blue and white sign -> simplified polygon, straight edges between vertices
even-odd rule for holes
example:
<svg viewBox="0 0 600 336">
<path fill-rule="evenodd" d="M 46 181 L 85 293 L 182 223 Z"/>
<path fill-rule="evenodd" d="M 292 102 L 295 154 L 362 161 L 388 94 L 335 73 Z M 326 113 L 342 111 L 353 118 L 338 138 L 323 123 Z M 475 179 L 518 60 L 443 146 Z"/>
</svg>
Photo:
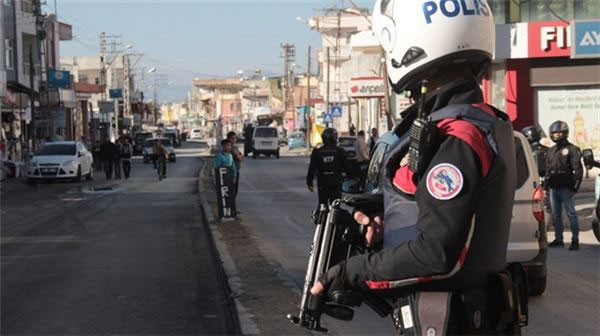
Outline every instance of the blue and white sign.
<svg viewBox="0 0 600 336">
<path fill-rule="evenodd" d="M 571 50 L 571 58 L 593 58 L 600 57 L 600 20 L 585 20 L 583 21 L 573 21 L 571 24 L 572 33 Z"/>
<path fill-rule="evenodd" d="M 332 123 L 333 121 L 332 114 L 326 113 L 324 114 L 323 115 L 323 122 L 326 123 Z"/>
<path fill-rule="evenodd" d="M 49 69 L 48 72 L 48 86 L 52 88 L 69 88 L 70 86 L 70 72 L 68 71 L 63 71 L 51 69 Z"/>
<path fill-rule="evenodd" d="M 123 96 L 122 90 L 120 89 L 109 89 L 109 98 L 114 99 L 118 98 L 122 98 Z"/>
<path fill-rule="evenodd" d="M 341 117 L 342 115 L 343 110 L 341 106 L 332 106 L 331 109 L 331 116 L 334 117 Z"/>
</svg>

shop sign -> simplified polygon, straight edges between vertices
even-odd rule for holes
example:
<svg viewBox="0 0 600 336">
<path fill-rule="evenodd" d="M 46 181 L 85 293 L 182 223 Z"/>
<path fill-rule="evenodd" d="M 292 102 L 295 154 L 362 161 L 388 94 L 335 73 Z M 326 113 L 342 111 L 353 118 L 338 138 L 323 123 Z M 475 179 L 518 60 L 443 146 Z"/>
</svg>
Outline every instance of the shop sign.
<svg viewBox="0 0 600 336">
<path fill-rule="evenodd" d="M 571 58 L 593 58 L 600 57 L 600 20 L 588 20 L 584 21 L 573 21 L 571 26 L 572 28 L 572 39 Z"/>
<path fill-rule="evenodd" d="M 360 77 L 356 78 L 351 78 L 349 85 L 349 97 L 356 98 L 376 98 L 385 96 L 385 86 L 382 78 L 378 77 Z"/>
<path fill-rule="evenodd" d="M 70 72 L 68 71 L 64 71 L 53 69 L 49 69 L 48 72 L 48 86 L 51 88 L 69 88 L 70 86 Z"/>
<path fill-rule="evenodd" d="M 568 23 L 560 21 L 553 22 L 528 22 L 528 32 L 529 48 L 528 56 L 531 58 L 556 57 L 567 57 L 571 56 L 571 46 L 570 27 Z"/>
</svg>

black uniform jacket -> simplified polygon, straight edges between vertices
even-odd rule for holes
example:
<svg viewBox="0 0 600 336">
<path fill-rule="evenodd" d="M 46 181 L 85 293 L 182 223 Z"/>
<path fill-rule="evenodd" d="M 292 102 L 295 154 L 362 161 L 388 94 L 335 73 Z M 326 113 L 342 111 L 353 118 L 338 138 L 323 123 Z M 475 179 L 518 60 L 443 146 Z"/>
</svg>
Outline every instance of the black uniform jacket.
<svg viewBox="0 0 600 336">
<path fill-rule="evenodd" d="M 545 182 L 547 187 L 552 188 L 567 188 L 573 192 L 577 192 L 581 183 L 583 175 L 583 169 L 581 161 L 581 157 L 582 157 L 580 149 L 567 141 L 563 143 L 559 143 L 549 149 L 546 158 L 546 175 Z"/>
<path fill-rule="evenodd" d="M 377 252 L 355 256 L 348 260 L 345 267 L 347 284 L 354 288 L 377 290 L 404 290 L 417 288 L 421 290 L 450 290 L 458 288 L 482 286 L 488 274 L 504 269 L 509 230 L 516 183 L 514 144 L 512 127 L 506 115 L 482 103 L 482 94 L 475 80 L 459 80 L 436 90 L 426 101 L 426 108 L 441 115 L 447 105 L 455 105 L 462 109 L 468 109 L 471 115 L 488 114 L 485 118 L 493 120 L 488 126 L 481 128 L 459 118 L 441 120 L 436 124 L 441 134 L 437 149 L 426 171 L 420 179 L 416 181 L 401 157 L 386 157 L 383 165 L 389 168 L 382 178 L 385 211 L 384 226 L 398 224 L 414 220 L 415 234 L 409 234 L 396 245 L 385 247 Z M 414 105 L 406 111 L 403 122 L 394 130 L 401 139 L 405 138 L 416 112 Z"/>
<path fill-rule="evenodd" d="M 316 173 L 317 177 L 317 182 L 319 187 L 339 187 L 343 181 L 342 173 L 346 173 L 348 177 L 352 175 L 352 169 L 346 156 L 345 150 L 337 146 L 323 146 L 312 151 L 306 180 L 307 186 L 313 186 L 313 181 Z"/>
</svg>

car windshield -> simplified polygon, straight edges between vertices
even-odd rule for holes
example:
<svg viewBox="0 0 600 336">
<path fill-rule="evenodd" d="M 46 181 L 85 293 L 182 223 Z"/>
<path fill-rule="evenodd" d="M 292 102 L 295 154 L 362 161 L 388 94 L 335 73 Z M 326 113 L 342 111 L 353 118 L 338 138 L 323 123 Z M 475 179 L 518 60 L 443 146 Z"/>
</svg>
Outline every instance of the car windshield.
<svg viewBox="0 0 600 336">
<path fill-rule="evenodd" d="M 38 151 L 36 155 L 39 156 L 71 156 L 76 154 L 76 146 L 73 144 L 47 144 Z"/>
<path fill-rule="evenodd" d="M 255 137 L 277 137 L 277 130 L 274 128 L 257 128 L 255 132 Z"/>
<path fill-rule="evenodd" d="M 356 139 L 352 138 L 340 138 L 339 141 L 339 146 L 343 146 L 346 147 L 350 146 L 354 146 Z"/>
<path fill-rule="evenodd" d="M 305 136 L 301 133 L 294 133 L 290 135 L 290 139 L 301 139 Z"/>
</svg>

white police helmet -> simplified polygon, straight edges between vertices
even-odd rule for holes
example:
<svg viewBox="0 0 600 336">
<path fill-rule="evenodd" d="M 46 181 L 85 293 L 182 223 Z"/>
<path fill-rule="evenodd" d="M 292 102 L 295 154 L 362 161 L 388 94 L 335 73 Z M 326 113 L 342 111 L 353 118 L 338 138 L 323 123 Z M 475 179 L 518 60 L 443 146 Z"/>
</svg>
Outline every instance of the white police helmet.
<svg viewBox="0 0 600 336">
<path fill-rule="evenodd" d="M 491 10 L 486 0 L 377 0 L 373 13 L 373 30 L 386 53 L 389 78 L 397 92 L 413 88 L 420 81 L 426 78 L 427 74 L 439 65 L 467 62 L 477 75 L 493 59 L 495 40 L 495 28 Z"/>
</svg>

